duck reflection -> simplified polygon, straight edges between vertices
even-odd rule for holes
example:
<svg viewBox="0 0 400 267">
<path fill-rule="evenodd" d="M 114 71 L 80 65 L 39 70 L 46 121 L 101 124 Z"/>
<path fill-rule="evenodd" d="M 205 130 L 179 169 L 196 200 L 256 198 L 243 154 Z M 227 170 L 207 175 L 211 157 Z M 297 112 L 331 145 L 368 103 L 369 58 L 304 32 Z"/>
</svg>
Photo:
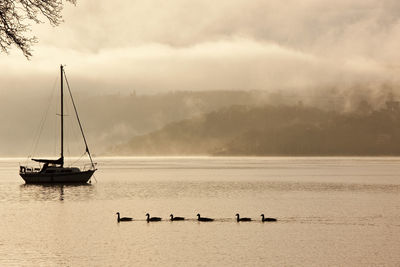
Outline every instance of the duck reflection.
<svg viewBox="0 0 400 267">
<path fill-rule="evenodd" d="M 89 200 L 94 198 L 95 192 L 95 187 L 90 184 L 78 185 L 53 184 L 49 185 L 39 184 L 21 184 L 20 187 L 20 199 L 23 201 L 62 201 L 66 200 L 79 201 Z"/>
</svg>

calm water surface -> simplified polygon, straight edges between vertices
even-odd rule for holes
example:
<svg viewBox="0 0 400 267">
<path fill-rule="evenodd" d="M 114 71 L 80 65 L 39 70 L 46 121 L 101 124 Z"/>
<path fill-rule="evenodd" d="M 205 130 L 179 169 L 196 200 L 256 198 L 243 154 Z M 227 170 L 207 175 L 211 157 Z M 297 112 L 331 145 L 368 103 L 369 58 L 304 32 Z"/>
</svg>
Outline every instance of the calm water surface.
<svg viewBox="0 0 400 267">
<path fill-rule="evenodd" d="M 18 175 L 18 159 L 0 159 L 0 266 L 128 266 L 177 265 L 181 266 L 202 265 L 221 266 L 225 265 L 314 266 L 400 266 L 400 158 L 99 158 L 96 182 L 86 186 L 49 186 L 25 185 Z M 170 213 L 191 219 L 183 222 L 168 222 L 146 223 L 144 215 L 148 212 L 152 215 L 168 219 Z M 134 218 L 134 222 L 116 223 L 116 211 Z M 235 213 L 254 218 L 254 222 L 236 223 L 234 218 Z M 217 219 L 210 223 L 200 223 L 195 220 L 196 213 Z M 261 212 L 280 221 L 274 223 L 263 223 L 259 221 Z"/>
</svg>

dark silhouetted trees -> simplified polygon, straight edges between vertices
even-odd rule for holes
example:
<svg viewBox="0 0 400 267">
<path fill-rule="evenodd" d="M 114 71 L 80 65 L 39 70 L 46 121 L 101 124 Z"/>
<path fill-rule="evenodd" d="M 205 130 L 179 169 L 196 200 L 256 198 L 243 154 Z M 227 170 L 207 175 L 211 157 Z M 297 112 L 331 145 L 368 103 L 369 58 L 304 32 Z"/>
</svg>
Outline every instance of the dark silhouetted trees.
<svg viewBox="0 0 400 267">
<path fill-rule="evenodd" d="M 32 57 L 31 48 L 32 44 L 36 42 L 37 40 L 35 36 L 29 36 L 28 33 L 31 30 L 29 22 L 41 23 L 40 17 L 47 18 L 51 25 L 56 26 L 62 22 L 61 12 L 63 7 L 63 0 L 0 0 L 0 47 L 2 51 L 8 53 L 9 49 L 14 45 L 20 49 L 27 58 Z M 75 4 L 77 0 L 66 0 L 74 4 Z"/>
<path fill-rule="evenodd" d="M 144 135 L 132 138 L 130 142 L 116 147 L 110 152 L 119 155 L 247 155 L 267 156 L 274 155 L 297 156 L 312 156 L 323 155 L 346 156 L 381 156 L 379 155 L 394 156 L 400 155 L 400 110 L 383 109 L 362 114 L 358 112 L 348 113 L 339 113 L 331 111 L 324 111 L 316 108 L 297 106 L 262 106 L 258 107 L 240 106 L 231 106 L 199 117 L 172 123 L 157 131 Z"/>
</svg>

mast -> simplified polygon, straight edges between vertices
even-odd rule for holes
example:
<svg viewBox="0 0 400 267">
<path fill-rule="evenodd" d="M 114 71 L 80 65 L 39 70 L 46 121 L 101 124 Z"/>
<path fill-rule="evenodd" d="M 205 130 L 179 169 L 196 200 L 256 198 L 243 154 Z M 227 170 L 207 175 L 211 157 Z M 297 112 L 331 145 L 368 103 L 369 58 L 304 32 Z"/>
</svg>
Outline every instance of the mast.
<svg viewBox="0 0 400 267">
<path fill-rule="evenodd" d="M 60 65 L 61 84 L 61 158 L 62 164 L 61 162 L 61 167 L 63 167 L 64 159 L 64 149 L 63 145 L 64 133 L 64 125 L 63 102 L 63 65 Z"/>
</svg>

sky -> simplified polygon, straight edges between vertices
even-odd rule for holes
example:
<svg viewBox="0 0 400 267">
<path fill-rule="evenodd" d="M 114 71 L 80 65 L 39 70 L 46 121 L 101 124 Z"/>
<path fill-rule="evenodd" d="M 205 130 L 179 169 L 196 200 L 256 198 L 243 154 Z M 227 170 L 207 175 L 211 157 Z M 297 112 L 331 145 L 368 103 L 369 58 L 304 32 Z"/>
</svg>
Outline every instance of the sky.
<svg viewBox="0 0 400 267">
<path fill-rule="evenodd" d="M 29 93 L 36 92 L 52 86 L 60 63 L 65 64 L 68 77 L 79 90 L 95 93 L 123 93 L 128 92 L 151 93 L 181 90 L 306 90 L 312 88 L 324 90 L 334 87 L 346 88 L 361 85 L 365 88 L 379 88 L 389 85 L 395 87 L 399 83 L 400 61 L 399 45 L 400 37 L 400 0 L 338 0 L 334 1 L 312 0 L 200 0 L 78 0 L 76 6 L 66 3 L 63 12 L 64 23 L 54 28 L 47 23 L 32 26 L 32 32 L 40 41 L 33 46 L 33 56 L 29 61 L 15 47 L 8 55 L 0 53 L 0 97 L 14 91 Z"/>
</svg>

